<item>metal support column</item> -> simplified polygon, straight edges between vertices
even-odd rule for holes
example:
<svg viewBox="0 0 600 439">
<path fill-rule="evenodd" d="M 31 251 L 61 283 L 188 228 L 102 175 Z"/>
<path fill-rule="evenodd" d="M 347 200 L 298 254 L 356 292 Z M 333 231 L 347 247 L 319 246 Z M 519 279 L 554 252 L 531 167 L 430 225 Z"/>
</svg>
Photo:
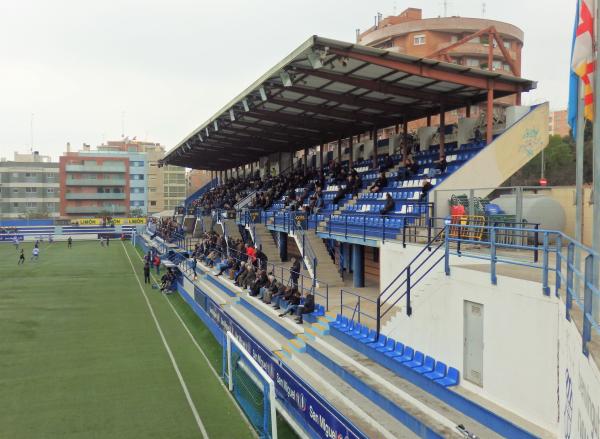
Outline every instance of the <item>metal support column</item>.
<svg viewBox="0 0 600 439">
<path fill-rule="evenodd" d="M 349 138 L 349 167 L 350 169 L 353 167 L 354 153 L 353 138 L 351 135 Z"/>
<path fill-rule="evenodd" d="M 322 142 L 319 147 L 319 158 L 320 162 L 319 164 L 319 168 L 322 173 L 323 170 L 323 162 L 324 156 L 323 152 L 324 148 L 324 144 Z"/>
<path fill-rule="evenodd" d="M 308 149 L 306 146 L 304 149 L 303 165 L 304 167 L 304 174 L 306 174 L 308 169 Z"/>
<path fill-rule="evenodd" d="M 439 152 L 441 158 L 445 153 L 445 108 L 443 104 L 441 104 L 440 107 L 440 114 L 439 137 L 439 148 L 440 146 Z"/>
<path fill-rule="evenodd" d="M 353 276 L 353 287 L 365 287 L 364 278 L 364 246 L 357 244 L 352 244 L 352 254 Z"/>
<path fill-rule="evenodd" d="M 494 94 L 493 81 L 488 79 L 487 107 L 487 116 L 486 139 L 486 144 L 492 143 L 493 139 L 493 108 Z"/>
<path fill-rule="evenodd" d="M 403 159 L 407 158 L 409 148 L 408 145 L 408 123 L 406 119 L 407 118 L 404 118 L 403 125 Z"/>
<path fill-rule="evenodd" d="M 373 169 L 377 169 L 378 167 L 378 151 L 377 142 L 378 138 L 377 133 L 377 128 L 373 127 L 372 133 L 373 147 Z"/>
<path fill-rule="evenodd" d="M 337 142 L 337 159 L 340 163 L 342 160 L 342 140 L 340 137 Z"/>
</svg>

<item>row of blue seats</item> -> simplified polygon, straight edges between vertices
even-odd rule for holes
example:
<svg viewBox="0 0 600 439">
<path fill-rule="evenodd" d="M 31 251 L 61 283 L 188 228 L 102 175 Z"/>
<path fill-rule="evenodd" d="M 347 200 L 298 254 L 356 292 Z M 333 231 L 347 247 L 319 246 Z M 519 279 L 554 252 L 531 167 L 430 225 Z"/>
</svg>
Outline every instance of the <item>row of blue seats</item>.
<svg viewBox="0 0 600 439">
<path fill-rule="evenodd" d="M 356 340 L 381 353 L 408 368 L 445 387 L 453 386 L 459 384 L 459 371 L 455 368 L 446 366 L 446 364 L 422 353 L 391 338 L 380 334 L 379 339 L 377 339 L 376 331 L 370 329 L 366 326 L 349 319 L 338 314 L 336 320 L 330 324 L 330 326 L 352 337 Z"/>
</svg>

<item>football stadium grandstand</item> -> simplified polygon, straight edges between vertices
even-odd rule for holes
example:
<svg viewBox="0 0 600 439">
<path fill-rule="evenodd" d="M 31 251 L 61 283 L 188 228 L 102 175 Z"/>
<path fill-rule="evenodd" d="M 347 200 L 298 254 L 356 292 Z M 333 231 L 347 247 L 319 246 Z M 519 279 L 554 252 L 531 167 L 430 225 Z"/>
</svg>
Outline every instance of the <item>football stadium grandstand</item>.
<svg viewBox="0 0 600 439">
<path fill-rule="evenodd" d="M 211 171 L 212 179 L 167 216 L 113 221 L 87 220 L 75 225 L 2 223 L 0 273 L 6 286 L 0 313 L 0 382 L 0 396 L 6 404 L 0 412 L 0 437 L 343 438 L 507 438 L 598 437 L 600 426 L 600 292 L 594 278 L 600 255 L 562 232 L 565 214 L 544 188 L 507 187 L 502 185 L 547 145 L 549 104 L 521 105 L 521 93 L 535 89 L 537 83 L 524 78 L 313 36 L 183 139 L 161 163 Z M 468 116 L 446 127 L 444 114 L 463 108 Z M 494 110 L 494 99 L 511 96 L 517 105 Z M 409 133 L 408 124 L 427 119 L 427 125 Z M 482 116 L 470 118 L 470 107 L 482 107 Z M 68 388 L 70 401 L 55 404 Z M 26 263 L 18 261 L 20 249 L 25 249 Z M 35 246 L 40 259 L 29 258 Z M 440 126 L 430 124 L 439 115 Z"/>
</svg>

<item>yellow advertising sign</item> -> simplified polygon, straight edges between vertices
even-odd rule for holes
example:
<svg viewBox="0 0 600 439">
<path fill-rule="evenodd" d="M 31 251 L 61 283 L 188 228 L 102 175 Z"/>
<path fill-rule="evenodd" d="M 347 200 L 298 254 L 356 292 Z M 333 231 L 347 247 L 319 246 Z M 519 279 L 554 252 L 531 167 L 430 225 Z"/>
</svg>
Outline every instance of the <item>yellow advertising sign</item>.
<svg viewBox="0 0 600 439">
<path fill-rule="evenodd" d="M 128 224 L 133 225 L 137 225 L 146 224 L 146 218 L 139 218 L 113 218 L 107 222 L 107 225 L 113 224 L 116 225 L 124 225 Z M 88 218 L 72 219 L 70 224 L 76 224 L 90 226 L 94 225 L 95 226 L 104 224 L 104 219 Z"/>
<path fill-rule="evenodd" d="M 71 221 L 71 224 L 88 225 L 99 225 L 101 224 L 101 220 L 93 218 L 79 218 L 81 219 L 76 219 Z"/>
</svg>

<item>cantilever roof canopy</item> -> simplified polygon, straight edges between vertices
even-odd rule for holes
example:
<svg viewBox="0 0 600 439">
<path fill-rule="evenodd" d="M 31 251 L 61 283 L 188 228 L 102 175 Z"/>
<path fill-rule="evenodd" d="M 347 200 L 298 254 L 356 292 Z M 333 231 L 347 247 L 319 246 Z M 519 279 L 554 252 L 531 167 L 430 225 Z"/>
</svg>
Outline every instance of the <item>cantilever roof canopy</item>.
<svg viewBox="0 0 600 439">
<path fill-rule="evenodd" d="M 294 151 L 358 134 L 377 128 L 382 128 L 440 113 L 440 108 L 448 111 L 487 100 L 488 89 L 493 88 L 495 98 L 528 91 L 536 87 L 536 82 L 507 75 L 429 59 L 413 57 L 379 49 L 313 36 L 221 109 L 211 118 L 191 133 L 167 154 L 163 163 L 205 170 L 223 170 L 244 165 L 272 152 Z"/>
</svg>

